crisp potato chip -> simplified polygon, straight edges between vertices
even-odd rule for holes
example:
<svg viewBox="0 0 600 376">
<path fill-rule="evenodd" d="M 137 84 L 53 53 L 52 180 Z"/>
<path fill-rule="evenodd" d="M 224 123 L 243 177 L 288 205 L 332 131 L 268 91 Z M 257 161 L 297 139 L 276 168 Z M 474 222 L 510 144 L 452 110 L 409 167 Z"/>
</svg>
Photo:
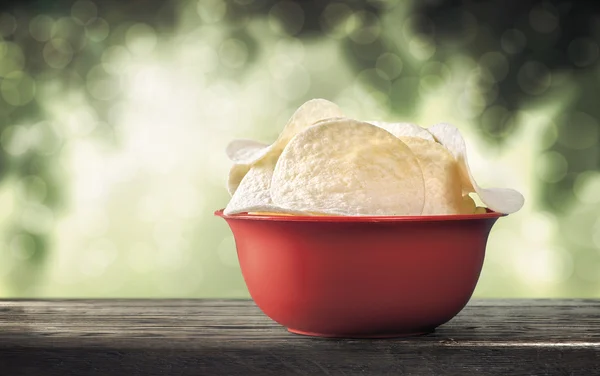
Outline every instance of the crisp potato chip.
<svg viewBox="0 0 600 376">
<path fill-rule="evenodd" d="M 244 139 L 238 139 L 232 141 L 227 145 L 226 150 L 226 154 L 231 161 L 238 163 L 240 163 L 244 161 L 251 160 L 258 154 L 262 153 L 262 150 L 270 146 L 269 145 L 261 142 L 252 140 Z"/>
<path fill-rule="evenodd" d="M 227 189 L 230 195 L 233 196 L 238 188 L 242 180 L 247 174 L 251 167 L 250 165 L 234 164 L 231 168 L 228 177 L 227 185 Z"/>
<path fill-rule="evenodd" d="M 453 155 L 458 162 L 461 173 L 462 188 L 464 192 L 476 192 L 484 204 L 494 211 L 506 214 L 510 214 L 519 210 L 524 205 L 524 198 L 520 193 L 515 190 L 506 188 L 492 188 L 486 189 L 479 187 L 473 177 L 468 164 L 466 152 L 466 145 L 464 139 L 457 128 L 447 123 L 441 123 L 429 127 L 428 130 L 440 144 L 444 145 Z"/>
<path fill-rule="evenodd" d="M 323 99 L 314 99 L 305 103 L 295 111 L 275 143 L 269 145 L 256 141 L 244 139 L 240 139 L 230 142 L 226 148 L 226 154 L 234 163 L 229 173 L 227 185 L 228 192 L 233 195 L 251 166 L 264 158 L 268 155 L 277 158 L 290 140 L 295 134 L 312 125 L 324 119 L 339 117 L 343 116 L 339 107 L 333 103 Z"/>
<path fill-rule="evenodd" d="M 296 110 L 277 139 L 273 144 L 260 147 L 261 143 L 248 140 L 236 140 L 229 144 L 227 148 L 227 154 L 231 160 L 238 164 L 246 164 L 251 165 L 259 161 L 269 154 L 280 154 L 290 140 L 299 132 L 321 120 L 343 116 L 341 109 L 335 104 L 324 99 L 313 99 L 306 102 Z"/>
<path fill-rule="evenodd" d="M 482 207 L 476 207 L 475 212 L 474 210 L 474 214 L 483 214 L 487 213 L 486 208 Z"/>
<path fill-rule="evenodd" d="M 281 208 L 273 204 L 270 195 L 270 188 L 274 167 L 277 160 L 277 155 L 271 155 L 252 166 L 240 165 L 236 166 L 248 167 L 249 171 L 244 176 L 224 211 L 224 215 L 229 215 L 248 212 L 262 212 L 303 215 L 309 215 L 309 214 L 294 210 L 289 210 Z"/>
<path fill-rule="evenodd" d="M 408 146 L 388 132 L 371 124 L 349 119 L 333 119 L 328 121 L 323 121 L 297 134 L 288 144 L 276 164 L 271 183 L 271 195 L 273 203 L 279 207 L 306 212 L 315 212 L 338 215 L 420 215 L 425 201 L 425 191 L 422 172 L 418 160 Z"/>
<path fill-rule="evenodd" d="M 237 162 L 252 159 L 254 155 L 262 153 L 263 149 L 267 148 L 269 145 L 258 141 L 243 139 L 238 139 L 230 142 L 226 148 L 226 154 L 228 158 L 236 163 L 231 168 L 228 176 L 227 189 L 230 195 L 234 194 L 241 182 L 241 181 L 251 168 L 251 164 L 241 164 Z"/>
<path fill-rule="evenodd" d="M 320 121 L 325 119 L 343 117 L 344 115 L 340 108 L 335 104 L 324 99 L 313 99 L 308 101 L 296 110 L 278 138 L 276 142 L 283 149 L 294 136 L 307 128 Z"/>
<path fill-rule="evenodd" d="M 272 202 L 270 195 L 270 185 L 274 167 L 277 159 L 273 157 L 269 157 L 262 160 L 250 168 L 241 181 L 223 213 L 227 215 L 251 211 L 279 211 L 271 209 Z"/>
<path fill-rule="evenodd" d="M 460 174 L 456 160 L 445 147 L 435 142 L 420 138 L 412 137 L 399 137 L 399 139 L 407 145 L 416 156 L 420 164 L 423 174 L 425 193 L 425 203 L 421 215 L 443 215 L 460 214 L 462 209 L 463 201 L 460 178 Z"/>
<path fill-rule="evenodd" d="M 472 197 L 471 198 L 468 194 L 463 196 L 461 205 L 461 209 L 460 214 L 472 214 L 476 212 L 476 210 L 477 206 Z"/>
<path fill-rule="evenodd" d="M 375 121 L 369 121 L 368 123 L 372 124 L 384 129 L 392 134 L 397 137 L 415 137 L 425 139 L 430 141 L 435 142 L 434 137 L 425 129 L 415 124 L 409 123 L 390 123 Z"/>
</svg>

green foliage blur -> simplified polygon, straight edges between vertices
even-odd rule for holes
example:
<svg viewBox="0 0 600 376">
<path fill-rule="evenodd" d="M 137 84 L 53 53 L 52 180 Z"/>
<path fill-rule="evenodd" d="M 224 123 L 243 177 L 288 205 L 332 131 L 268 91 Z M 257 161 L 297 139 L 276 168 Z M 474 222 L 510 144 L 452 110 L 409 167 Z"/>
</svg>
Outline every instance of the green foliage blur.
<svg viewBox="0 0 600 376">
<path fill-rule="evenodd" d="M 230 166 L 223 149 L 233 138 L 251 138 L 271 143 L 294 110 L 307 99 L 319 97 L 334 101 L 350 116 L 364 120 L 412 121 L 424 126 L 444 121 L 457 125 L 466 137 L 474 175 L 483 186 L 513 187 L 524 193 L 527 205 L 520 212 L 500 220 L 491 234 L 484 268 L 475 297 L 600 297 L 600 279 L 599 64 L 600 22 L 594 2 L 484 1 L 413 0 L 327 1 L 256 0 L 138 1 L 3 1 L 0 10 L 0 297 L 248 297 L 236 258 L 234 241 L 226 224 L 211 214 L 228 203 L 225 181 Z"/>
</svg>

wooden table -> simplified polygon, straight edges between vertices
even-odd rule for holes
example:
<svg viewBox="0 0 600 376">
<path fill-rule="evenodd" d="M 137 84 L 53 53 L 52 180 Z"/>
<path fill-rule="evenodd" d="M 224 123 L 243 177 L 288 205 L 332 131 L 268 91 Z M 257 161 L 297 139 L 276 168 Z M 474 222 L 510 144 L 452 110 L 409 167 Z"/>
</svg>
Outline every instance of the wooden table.
<svg viewBox="0 0 600 376">
<path fill-rule="evenodd" d="M 100 300 L 46 301 L 0 301 L 0 376 L 34 375 L 278 375 L 515 375 L 600 375 L 600 300 L 474 300 L 454 319 L 429 335 L 404 339 L 368 340 L 347 340 L 317 339 L 291 334 L 264 316 L 250 300 Z"/>
</svg>

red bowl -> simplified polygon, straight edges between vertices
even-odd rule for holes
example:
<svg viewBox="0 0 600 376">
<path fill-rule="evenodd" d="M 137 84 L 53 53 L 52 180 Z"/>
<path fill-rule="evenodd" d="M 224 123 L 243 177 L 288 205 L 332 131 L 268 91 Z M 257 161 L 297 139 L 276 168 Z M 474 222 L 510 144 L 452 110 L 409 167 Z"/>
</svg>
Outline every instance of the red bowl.
<svg viewBox="0 0 600 376">
<path fill-rule="evenodd" d="M 251 296 L 259 308 L 269 317 L 294 333 L 322 337 L 371 338 L 396 337 L 428 333 L 451 319 L 463 309 L 473 293 L 482 268 L 488 236 L 493 225 L 502 214 L 489 211 L 484 214 L 440 216 L 364 217 L 322 216 L 283 216 L 239 214 L 227 216 L 220 210 L 214 214 L 225 219 L 233 232 L 242 273 Z"/>
</svg>

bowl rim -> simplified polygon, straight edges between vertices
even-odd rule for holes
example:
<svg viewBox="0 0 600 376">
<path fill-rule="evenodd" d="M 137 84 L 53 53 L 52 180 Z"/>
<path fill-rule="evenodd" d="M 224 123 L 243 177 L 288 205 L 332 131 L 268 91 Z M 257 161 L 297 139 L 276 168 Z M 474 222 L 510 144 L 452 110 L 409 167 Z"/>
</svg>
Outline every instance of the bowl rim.
<svg viewBox="0 0 600 376">
<path fill-rule="evenodd" d="M 442 215 L 410 216 L 347 216 L 325 215 L 321 216 L 299 215 L 268 215 L 241 213 L 229 215 L 223 214 L 224 208 L 214 211 L 214 215 L 228 220 L 232 219 L 237 220 L 275 221 L 282 222 L 324 222 L 347 223 L 391 222 L 426 222 L 449 221 L 479 220 L 490 219 L 497 219 L 508 215 L 509 214 L 499 213 L 486 208 L 486 213 L 480 214 Z"/>
</svg>

